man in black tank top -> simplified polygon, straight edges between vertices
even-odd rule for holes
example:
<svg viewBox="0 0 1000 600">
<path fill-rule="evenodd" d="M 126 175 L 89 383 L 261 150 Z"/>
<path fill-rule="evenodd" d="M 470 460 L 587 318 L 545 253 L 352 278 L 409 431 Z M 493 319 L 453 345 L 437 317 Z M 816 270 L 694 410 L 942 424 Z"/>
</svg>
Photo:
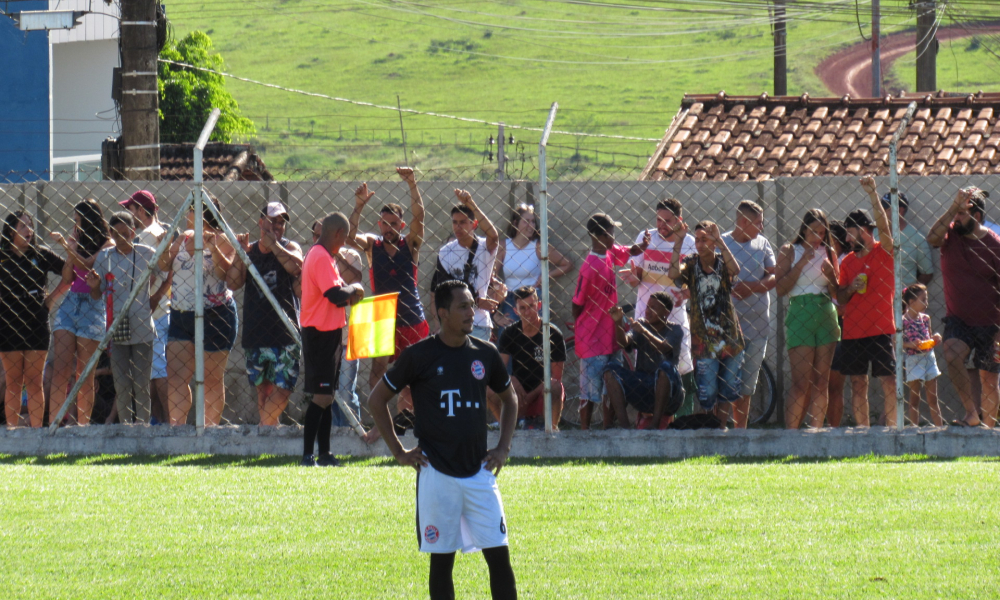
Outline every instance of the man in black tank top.
<svg viewBox="0 0 1000 600">
<path fill-rule="evenodd" d="M 279 419 L 295 386 L 299 370 L 300 351 L 292 336 L 253 278 L 248 276 L 246 265 L 240 260 L 234 260 L 227 274 L 227 287 L 234 291 L 246 286 L 244 301 L 244 322 L 242 343 L 246 357 L 246 369 L 250 384 L 256 388 L 261 425 L 274 426 L 279 424 Z M 281 202 L 271 202 L 262 208 L 258 224 L 260 231 L 260 241 L 249 243 L 249 234 L 238 234 L 237 239 L 292 323 L 298 324 L 299 301 L 294 288 L 295 281 L 301 272 L 303 261 L 302 249 L 298 244 L 283 237 L 289 215 Z"/>
<path fill-rule="evenodd" d="M 435 290 L 435 304 L 442 331 L 404 350 L 394 365 L 370 393 L 369 406 L 376 425 L 392 453 L 399 463 L 417 468 L 417 518 L 421 552 L 430 553 L 430 599 L 454 598 L 452 572 L 456 550 L 469 552 L 481 549 L 489 568 L 493 599 L 516 599 L 516 587 L 507 544 L 507 525 L 495 477 L 507 460 L 516 420 L 517 398 L 498 350 L 489 342 L 469 336 L 473 327 L 475 302 L 467 284 L 454 280 L 441 283 Z M 390 399 L 407 385 L 412 389 L 415 420 L 414 432 L 420 444 L 411 450 L 404 449 L 396 435 L 388 409 Z M 498 446 L 487 450 L 487 387 L 498 395 L 502 403 Z"/>
</svg>

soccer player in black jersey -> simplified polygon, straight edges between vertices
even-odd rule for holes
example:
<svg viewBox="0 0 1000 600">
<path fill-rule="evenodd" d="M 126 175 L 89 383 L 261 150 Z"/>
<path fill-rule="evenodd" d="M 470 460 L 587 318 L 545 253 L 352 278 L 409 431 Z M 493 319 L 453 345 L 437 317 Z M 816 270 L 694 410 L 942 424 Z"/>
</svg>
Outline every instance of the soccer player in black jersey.
<svg viewBox="0 0 1000 600">
<path fill-rule="evenodd" d="M 431 554 L 429 588 L 431 600 L 455 598 L 452 573 L 456 551 L 471 552 L 481 549 L 490 573 L 492 599 L 516 599 L 516 586 L 508 549 L 507 527 L 496 479 L 507 458 L 516 421 L 517 400 L 501 356 L 491 343 L 471 336 L 476 301 L 465 282 L 447 280 L 435 289 L 435 305 L 442 332 L 408 347 L 372 391 L 368 402 L 376 425 L 396 460 L 417 469 L 417 522 L 420 551 Z M 415 418 L 414 432 L 420 444 L 411 450 L 404 449 L 395 433 L 387 405 L 391 398 L 406 386 L 411 386 Z M 499 444 L 487 451 L 487 386 L 499 395 L 502 403 Z"/>
</svg>

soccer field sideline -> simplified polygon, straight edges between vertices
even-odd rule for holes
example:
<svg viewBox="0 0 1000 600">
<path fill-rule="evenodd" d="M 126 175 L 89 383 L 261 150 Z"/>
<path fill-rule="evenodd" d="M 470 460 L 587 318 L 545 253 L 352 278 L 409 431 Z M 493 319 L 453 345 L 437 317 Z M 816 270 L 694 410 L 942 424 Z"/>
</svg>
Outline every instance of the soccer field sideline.
<svg viewBox="0 0 1000 600">
<path fill-rule="evenodd" d="M 746 461 L 710 457 L 691 460 L 515 460 L 499 474 L 510 527 L 512 555 L 521 598 L 883 598 L 994 598 L 998 580 L 994 561 L 1000 535 L 995 519 L 1000 505 L 999 463 L 994 459 L 933 460 L 924 457 L 835 460 L 785 459 Z M 5 550 L 0 585 L 9 598 L 315 598 L 426 598 L 426 558 L 417 553 L 413 525 L 413 472 L 382 459 L 351 460 L 344 469 L 299 469 L 285 457 L 0 457 L 0 539 Z M 477 554 L 458 558 L 455 577 L 457 597 L 488 598 L 485 565 Z"/>
</svg>

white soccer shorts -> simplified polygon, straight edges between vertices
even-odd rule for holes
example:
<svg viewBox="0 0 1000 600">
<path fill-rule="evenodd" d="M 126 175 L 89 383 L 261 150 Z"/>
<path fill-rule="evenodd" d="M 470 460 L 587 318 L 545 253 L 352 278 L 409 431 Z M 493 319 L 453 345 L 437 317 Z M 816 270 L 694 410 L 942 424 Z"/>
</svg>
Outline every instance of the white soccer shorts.
<svg viewBox="0 0 1000 600">
<path fill-rule="evenodd" d="M 508 545 L 507 527 L 501 498 L 494 475 L 484 468 L 470 478 L 457 478 L 441 473 L 429 465 L 420 469 L 417 484 L 417 524 L 421 552 L 431 553 L 474 552 L 481 549 Z"/>
</svg>

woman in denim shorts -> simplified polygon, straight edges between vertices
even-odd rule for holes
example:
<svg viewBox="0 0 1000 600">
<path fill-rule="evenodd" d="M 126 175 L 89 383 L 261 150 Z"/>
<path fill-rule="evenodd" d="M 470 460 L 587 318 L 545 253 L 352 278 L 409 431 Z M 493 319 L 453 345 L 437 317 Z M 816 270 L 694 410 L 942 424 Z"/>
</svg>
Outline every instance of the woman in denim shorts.
<svg viewBox="0 0 1000 600">
<path fill-rule="evenodd" d="M 70 290 L 57 310 L 53 327 L 53 372 L 48 417 L 53 420 L 65 401 L 71 379 L 81 374 L 86 363 L 96 351 L 106 331 L 106 316 L 104 300 L 91 298 L 89 285 L 85 281 L 86 275 L 93 267 L 98 252 L 103 248 L 111 245 L 108 226 L 98 202 L 92 199 L 87 199 L 74 206 L 75 226 L 67 241 L 59 232 L 50 233 L 51 237 L 65 248 L 68 257 L 63 270 L 63 283 L 70 283 Z M 89 425 L 94 401 L 94 372 L 92 371 L 83 383 L 76 398 L 77 420 L 80 425 Z"/>
<path fill-rule="evenodd" d="M 194 210 L 189 211 L 186 231 L 176 237 L 167 251 L 159 259 L 160 270 L 164 273 L 173 272 L 170 321 L 167 347 L 168 399 L 168 413 L 171 425 L 186 425 L 192 399 L 189 383 L 194 375 L 195 356 L 194 333 L 194 311 L 196 302 L 202 302 L 204 307 L 205 393 L 205 425 L 219 426 L 225 403 L 224 376 L 229 354 L 235 343 L 238 327 L 236 305 L 231 292 L 225 285 L 226 274 L 236 254 L 211 212 L 206 209 L 204 213 L 203 286 L 203 298 L 195 299 Z M 206 191 L 205 195 L 218 209 L 219 201 Z"/>
</svg>

